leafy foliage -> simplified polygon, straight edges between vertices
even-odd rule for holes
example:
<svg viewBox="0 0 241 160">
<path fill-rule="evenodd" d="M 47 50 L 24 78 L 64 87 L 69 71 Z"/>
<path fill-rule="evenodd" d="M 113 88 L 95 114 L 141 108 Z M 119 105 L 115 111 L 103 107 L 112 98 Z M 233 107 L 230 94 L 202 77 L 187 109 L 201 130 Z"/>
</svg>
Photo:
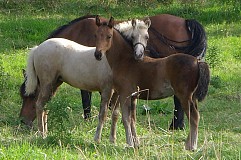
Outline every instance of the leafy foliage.
<svg viewBox="0 0 241 160">
<path fill-rule="evenodd" d="M 215 69 L 213 68 L 217 68 L 221 65 L 222 59 L 220 51 L 217 46 L 209 46 L 208 50 L 208 54 L 206 55 L 206 59 L 210 67 L 210 68 Z"/>
</svg>

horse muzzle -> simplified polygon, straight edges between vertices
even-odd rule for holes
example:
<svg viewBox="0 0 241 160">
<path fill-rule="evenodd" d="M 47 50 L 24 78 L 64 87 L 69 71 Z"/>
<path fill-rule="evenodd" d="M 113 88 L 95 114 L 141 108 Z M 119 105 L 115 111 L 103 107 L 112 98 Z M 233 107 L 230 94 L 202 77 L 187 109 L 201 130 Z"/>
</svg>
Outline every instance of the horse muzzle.
<svg viewBox="0 0 241 160">
<path fill-rule="evenodd" d="M 134 56 L 135 60 L 141 61 L 142 60 L 143 60 L 145 49 L 145 45 L 143 45 L 143 44 L 139 42 L 133 45 L 134 49 Z"/>
<path fill-rule="evenodd" d="M 144 53 L 140 54 L 135 54 L 134 58 L 136 59 L 134 60 L 141 61 L 142 61 L 144 57 Z"/>
<path fill-rule="evenodd" d="M 30 120 L 25 119 L 21 117 L 20 118 L 20 122 L 25 125 L 30 129 L 33 127 L 33 122 Z"/>
<path fill-rule="evenodd" d="M 101 51 L 97 51 L 97 49 L 94 54 L 94 55 L 96 59 L 96 60 L 100 61 L 102 59 L 102 55 Z"/>
</svg>

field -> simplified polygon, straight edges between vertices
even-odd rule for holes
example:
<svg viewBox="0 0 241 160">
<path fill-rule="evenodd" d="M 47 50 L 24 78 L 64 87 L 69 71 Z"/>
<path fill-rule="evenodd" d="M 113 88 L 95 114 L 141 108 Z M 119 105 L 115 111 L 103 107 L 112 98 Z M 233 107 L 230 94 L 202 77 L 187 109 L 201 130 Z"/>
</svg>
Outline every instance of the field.
<svg viewBox="0 0 241 160">
<path fill-rule="evenodd" d="M 0 159 L 241 159 L 241 37 L 241 7 L 238 0 L 227 1 L 223 0 L 215 0 L 211 2 L 204 0 L 200 1 L 180 0 L 138 0 L 134 1 L 128 0 L 91 0 L 87 2 L 80 0 L 51 0 L 47 1 L 11 0 L 0 0 Z M 192 152 L 184 150 L 184 144 L 189 128 L 187 120 L 185 130 L 173 131 L 168 130 L 173 114 L 173 97 L 157 101 L 138 101 L 137 122 L 137 132 L 141 142 L 139 149 L 125 148 L 125 132 L 121 120 L 118 120 L 117 143 L 112 145 L 109 141 L 110 125 L 111 121 L 109 111 L 107 121 L 103 128 L 102 140 L 100 144 L 95 143 L 93 139 L 97 125 L 100 97 L 98 92 L 94 94 L 92 99 L 92 118 L 86 122 L 82 117 L 83 113 L 79 89 L 73 88 L 65 84 L 61 86 L 56 95 L 47 106 L 49 110 L 49 134 L 45 140 L 36 135 L 37 127 L 35 121 L 34 128 L 30 130 L 20 123 L 19 114 L 22 103 L 19 93 L 19 88 L 23 81 L 22 71 L 26 66 L 26 61 L 29 49 L 45 40 L 52 31 L 74 19 L 87 14 L 98 14 L 107 18 L 111 15 L 117 19 L 139 18 L 163 13 L 168 13 L 188 19 L 196 19 L 203 25 L 207 33 L 208 45 L 206 59 L 211 69 L 211 80 L 208 95 L 204 101 L 199 103 L 200 117 L 198 147 L 196 151 Z M 144 104 L 152 108 L 150 113 L 146 114 L 143 108 Z"/>
</svg>

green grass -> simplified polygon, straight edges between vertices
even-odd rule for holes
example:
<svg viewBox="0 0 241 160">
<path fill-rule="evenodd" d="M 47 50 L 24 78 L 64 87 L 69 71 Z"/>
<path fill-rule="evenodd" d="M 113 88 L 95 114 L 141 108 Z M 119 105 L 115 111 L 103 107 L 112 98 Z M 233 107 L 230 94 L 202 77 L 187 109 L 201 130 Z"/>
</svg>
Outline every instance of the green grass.
<svg viewBox="0 0 241 160">
<path fill-rule="evenodd" d="M 233 0 L 227 2 L 223 0 L 207 1 L 189 1 L 185 3 L 177 0 L 159 1 L 154 0 L 150 1 L 144 0 L 130 1 L 126 0 L 120 1 L 107 0 L 109 1 L 91 0 L 87 3 L 82 0 L 67 0 L 33 1 L 29 2 L 22 0 L 13 0 L 9 1 L 3 0 L 0 3 L 0 129 L 0 159 L 241 159 L 241 50 L 241 28 L 241 8 L 238 1 Z M 96 144 L 93 139 L 98 120 L 98 115 L 100 98 L 98 93 L 93 94 L 92 109 L 92 118 L 88 121 L 83 120 L 82 115 L 83 113 L 79 91 L 67 85 L 62 85 L 57 94 L 48 105 L 50 109 L 49 118 L 49 136 L 43 140 L 36 135 L 36 121 L 33 129 L 29 130 L 20 124 L 18 117 L 22 103 L 19 94 L 19 87 L 23 81 L 22 70 L 26 65 L 26 61 L 28 50 L 46 39 L 49 33 L 58 27 L 65 24 L 74 19 L 87 14 L 99 14 L 108 18 L 111 15 L 118 19 L 149 16 L 162 13 L 166 13 L 197 20 L 204 25 L 208 38 L 208 47 L 206 59 L 210 66 L 212 77 L 208 95 L 205 101 L 199 104 L 200 116 L 198 148 L 194 153 L 184 150 L 184 142 L 189 131 L 188 122 L 184 131 L 168 131 L 173 112 L 173 102 L 172 98 L 156 101 L 138 101 L 137 122 L 137 132 L 141 142 L 140 148 L 135 150 L 125 147 L 125 131 L 120 119 L 118 123 L 117 140 L 116 146 L 108 141 L 111 120 L 109 111 L 107 121 L 104 127 L 101 144 Z M 142 108 L 144 104 L 152 107 L 151 114 L 145 115 Z"/>
</svg>

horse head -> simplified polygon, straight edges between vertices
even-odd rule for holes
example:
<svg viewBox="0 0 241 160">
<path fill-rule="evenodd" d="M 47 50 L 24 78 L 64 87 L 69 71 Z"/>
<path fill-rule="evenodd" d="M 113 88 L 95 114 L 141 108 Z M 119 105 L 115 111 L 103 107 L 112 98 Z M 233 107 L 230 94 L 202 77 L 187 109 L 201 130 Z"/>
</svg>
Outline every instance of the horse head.
<svg viewBox="0 0 241 160">
<path fill-rule="evenodd" d="M 142 60 L 144 56 L 144 52 L 147 45 L 148 39 L 149 39 L 148 28 L 150 27 L 151 23 L 150 19 L 148 18 L 147 18 L 143 21 L 142 21 L 134 19 L 132 21 L 132 27 L 133 27 L 132 31 L 130 35 L 132 42 L 134 50 L 134 58 L 137 60 Z"/>
<path fill-rule="evenodd" d="M 105 54 L 110 48 L 112 44 L 113 30 L 114 23 L 114 19 L 115 18 L 111 17 L 108 23 L 104 22 L 102 23 L 100 20 L 99 16 L 96 16 L 96 24 L 98 27 L 96 34 L 96 46 L 95 57 L 97 60 L 101 60 L 102 58 L 102 54 Z"/>
<path fill-rule="evenodd" d="M 119 31 L 124 38 L 133 46 L 134 52 L 134 56 L 136 60 L 142 60 L 144 56 L 144 52 L 147 45 L 147 42 L 149 38 L 148 30 L 151 24 L 151 20 L 148 18 L 147 18 L 143 20 L 133 19 L 130 21 L 125 21 L 121 23 L 116 24 L 114 27 L 115 29 Z"/>
<path fill-rule="evenodd" d="M 26 84 L 25 86 L 26 79 L 27 77 L 26 78 L 25 70 L 23 70 L 23 74 L 24 78 L 25 79 L 20 88 L 20 95 L 22 99 L 23 103 L 22 102 L 22 107 L 20 112 L 20 116 L 21 122 L 30 127 L 32 127 L 32 123 L 36 117 L 36 110 L 35 105 L 36 101 L 35 94 L 29 95 L 28 97 L 25 93 Z"/>
</svg>

